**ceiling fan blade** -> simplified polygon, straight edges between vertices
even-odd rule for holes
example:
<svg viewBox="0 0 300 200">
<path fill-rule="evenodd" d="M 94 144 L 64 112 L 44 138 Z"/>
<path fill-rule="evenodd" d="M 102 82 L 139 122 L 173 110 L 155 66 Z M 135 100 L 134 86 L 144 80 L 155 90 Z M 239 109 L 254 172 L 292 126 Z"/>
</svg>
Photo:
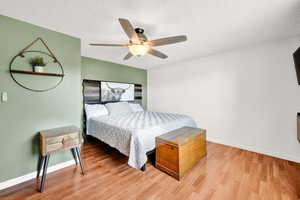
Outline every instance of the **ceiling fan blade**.
<svg viewBox="0 0 300 200">
<path fill-rule="evenodd" d="M 123 59 L 123 60 L 127 60 L 131 58 L 133 55 L 129 52 Z"/>
<path fill-rule="evenodd" d="M 164 59 L 166 59 L 168 56 L 161 52 L 157 50 L 151 48 L 148 52 L 150 54 L 157 57 Z"/>
<path fill-rule="evenodd" d="M 119 21 L 123 29 L 129 38 L 132 42 L 139 42 L 139 38 L 132 25 L 129 21 L 129 20 L 123 18 L 119 18 Z"/>
<path fill-rule="evenodd" d="M 183 35 L 179 36 L 177 36 L 164 38 L 148 41 L 148 43 L 152 46 L 159 46 L 171 44 L 185 41 L 187 40 L 187 36 Z"/>
<path fill-rule="evenodd" d="M 100 44 L 92 43 L 89 45 L 96 46 L 111 46 L 118 47 L 127 46 L 130 44 Z"/>
</svg>

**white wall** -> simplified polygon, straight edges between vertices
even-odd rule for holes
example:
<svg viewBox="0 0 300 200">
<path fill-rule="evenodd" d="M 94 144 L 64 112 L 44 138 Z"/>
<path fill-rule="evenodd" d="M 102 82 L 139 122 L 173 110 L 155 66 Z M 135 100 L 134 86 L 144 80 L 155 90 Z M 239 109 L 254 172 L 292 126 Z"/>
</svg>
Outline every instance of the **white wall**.
<svg viewBox="0 0 300 200">
<path fill-rule="evenodd" d="M 160 67 L 149 69 L 148 73 L 149 87 L 149 109 L 155 111 L 171 112 L 188 114 L 194 118 L 199 126 L 208 130 L 208 140 L 279 157 L 300 162 L 300 144 L 297 140 L 296 114 L 300 109 L 300 87 L 297 83 L 292 54 L 300 44 L 300 37 L 287 40 L 269 43 L 211 56 Z"/>
</svg>

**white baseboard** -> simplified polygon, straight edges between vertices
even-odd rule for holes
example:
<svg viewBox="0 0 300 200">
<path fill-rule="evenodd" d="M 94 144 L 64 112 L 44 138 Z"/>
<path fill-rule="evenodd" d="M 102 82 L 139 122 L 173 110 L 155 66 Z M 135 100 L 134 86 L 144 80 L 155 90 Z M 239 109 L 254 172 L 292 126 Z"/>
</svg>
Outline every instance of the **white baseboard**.
<svg viewBox="0 0 300 200">
<path fill-rule="evenodd" d="M 2 190 L 9 187 L 16 185 L 29 180 L 36 178 L 37 172 L 38 171 L 34 171 L 34 172 L 18 177 L 13 179 L 7 180 L 3 182 L 0 183 L 0 190 Z M 75 162 L 74 160 L 70 160 L 68 161 L 54 165 L 48 168 L 47 170 L 47 174 L 58 170 L 72 165 L 76 163 Z"/>
<path fill-rule="evenodd" d="M 231 142 L 225 141 L 226 142 L 213 138 L 209 138 L 208 141 L 215 143 L 222 144 L 228 146 L 237 148 L 249 151 L 266 155 L 282 159 L 295 162 L 300 163 L 300 157 L 297 157 L 292 155 L 288 155 L 277 152 L 270 151 L 263 149 L 252 146 L 243 145 L 237 144 L 235 144 Z"/>
</svg>

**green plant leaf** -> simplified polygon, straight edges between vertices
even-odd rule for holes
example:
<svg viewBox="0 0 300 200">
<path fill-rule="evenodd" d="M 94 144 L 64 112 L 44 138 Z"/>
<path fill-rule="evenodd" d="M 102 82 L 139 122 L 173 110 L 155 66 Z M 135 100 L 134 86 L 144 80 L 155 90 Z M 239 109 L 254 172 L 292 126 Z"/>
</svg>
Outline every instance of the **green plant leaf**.
<svg viewBox="0 0 300 200">
<path fill-rule="evenodd" d="M 29 63 L 32 67 L 39 66 L 40 66 L 44 67 L 48 64 L 44 62 L 44 58 L 40 56 L 35 56 L 37 57 L 33 57 L 29 59 Z"/>
</svg>

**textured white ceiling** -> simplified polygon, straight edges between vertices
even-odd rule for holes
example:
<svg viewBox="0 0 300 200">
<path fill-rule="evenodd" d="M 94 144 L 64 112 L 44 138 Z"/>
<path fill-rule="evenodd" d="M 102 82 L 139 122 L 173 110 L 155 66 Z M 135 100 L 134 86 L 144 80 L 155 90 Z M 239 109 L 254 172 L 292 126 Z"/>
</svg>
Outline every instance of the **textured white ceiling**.
<svg viewBox="0 0 300 200">
<path fill-rule="evenodd" d="M 142 68 L 148 68 L 156 66 L 208 55 L 266 41 L 282 39 L 300 34 L 300 0 L 151 0 L 58 0 L 0 0 L 0 13 L 7 16 L 22 20 L 54 30 L 78 37 L 82 39 L 82 55 L 95 58 Z M 92 47 L 87 44 L 91 42 L 108 43 L 126 43 L 128 40 L 117 20 L 120 17 L 129 19 L 135 27 L 143 27 L 149 39 L 185 34 L 189 37 L 187 42 L 155 48 L 167 54 L 170 57 L 164 60 L 148 55 L 141 57 L 135 57 L 126 62 L 122 60 L 128 50 L 124 47 Z"/>
</svg>

